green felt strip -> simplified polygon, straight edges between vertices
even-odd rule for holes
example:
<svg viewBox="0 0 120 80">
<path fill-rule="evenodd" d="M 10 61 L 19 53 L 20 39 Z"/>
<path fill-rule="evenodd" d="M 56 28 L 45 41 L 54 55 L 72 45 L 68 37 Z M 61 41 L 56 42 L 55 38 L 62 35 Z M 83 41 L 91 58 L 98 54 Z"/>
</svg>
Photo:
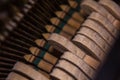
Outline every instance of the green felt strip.
<svg viewBox="0 0 120 80">
<path fill-rule="evenodd" d="M 37 66 L 42 59 L 43 58 L 39 58 L 35 57 L 37 58 L 32 62 Z"/>
<path fill-rule="evenodd" d="M 71 17 L 74 12 L 73 8 L 72 10 L 71 8 L 68 13 L 69 13 L 70 16 L 66 15 L 64 18 L 65 21 L 68 21 Z M 38 65 L 38 64 L 41 60 L 41 58 L 36 58 L 38 59 L 34 60 L 34 64 L 37 65 Z M 41 53 L 37 56 L 43 57 L 45 55 L 46 51 L 41 51 Z M 60 29 L 61 28 L 62 29 L 66 23 L 62 22 L 59 24 Z M 48 50 L 50 46 L 48 43 L 46 43 L 44 48 Z M 62 31 L 58 29 L 57 30 L 56 28 L 55 33 L 60 33 Z M 80 6 L 79 5 L 74 9 L 79 10 L 80 10 Z M 75 1 L 80 2 L 82 0 L 77 0 Z"/>
<path fill-rule="evenodd" d="M 34 60 L 34 64 L 37 65 L 38 65 L 38 64 L 41 60 L 42 57 L 43 58 L 46 52 L 47 51 L 43 51 L 43 49 L 40 54 L 37 56 L 41 57 L 41 58 L 37 58 Z M 47 42 L 45 45 L 45 49 L 49 49 L 50 46 Z"/>
</svg>

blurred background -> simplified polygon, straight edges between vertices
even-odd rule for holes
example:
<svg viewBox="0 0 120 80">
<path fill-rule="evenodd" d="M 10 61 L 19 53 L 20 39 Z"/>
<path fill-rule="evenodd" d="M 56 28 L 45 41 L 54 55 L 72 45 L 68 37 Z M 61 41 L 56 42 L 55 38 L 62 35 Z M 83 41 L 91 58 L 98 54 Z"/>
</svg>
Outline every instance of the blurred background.
<svg viewBox="0 0 120 80">
<path fill-rule="evenodd" d="M 96 78 L 96 80 L 120 80 L 120 35 L 119 37 L 115 44 L 110 52 L 108 57 L 102 68 L 100 70 Z"/>
</svg>

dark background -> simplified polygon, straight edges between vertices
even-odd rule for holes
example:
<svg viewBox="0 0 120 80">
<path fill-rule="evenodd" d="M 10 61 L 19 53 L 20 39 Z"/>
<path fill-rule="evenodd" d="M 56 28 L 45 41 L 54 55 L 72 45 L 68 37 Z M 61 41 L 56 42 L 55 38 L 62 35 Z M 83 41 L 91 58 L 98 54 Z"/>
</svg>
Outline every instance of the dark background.
<svg viewBox="0 0 120 80">
<path fill-rule="evenodd" d="M 109 54 L 109 55 L 105 63 L 99 72 L 96 79 L 94 80 L 120 80 L 120 35 L 118 39 L 119 40 L 117 40 Z"/>
</svg>

